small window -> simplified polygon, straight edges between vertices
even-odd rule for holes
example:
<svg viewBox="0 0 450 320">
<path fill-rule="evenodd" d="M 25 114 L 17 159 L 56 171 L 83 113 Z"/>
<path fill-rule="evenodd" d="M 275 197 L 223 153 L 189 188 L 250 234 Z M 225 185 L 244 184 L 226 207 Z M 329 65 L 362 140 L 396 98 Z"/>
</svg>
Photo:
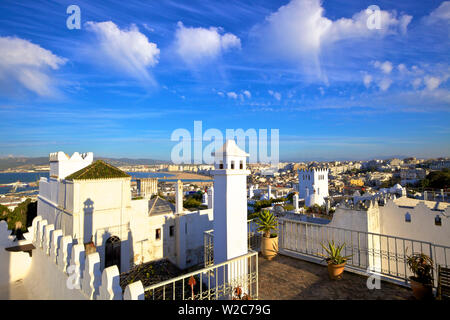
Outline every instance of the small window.
<svg viewBox="0 0 450 320">
<path fill-rule="evenodd" d="M 155 230 L 155 238 L 156 240 L 160 240 L 161 238 L 161 229 L 159 228 Z"/>
<path fill-rule="evenodd" d="M 405 222 L 406 222 L 410 223 L 411 221 L 411 216 L 409 212 L 408 211 L 405 215 Z"/>
<path fill-rule="evenodd" d="M 234 169 L 235 167 L 235 162 L 233 161 L 231 161 L 231 169 Z"/>
<path fill-rule="evenodd" d="M 240 168 L 242 171 L 243 167 L 243 161 L 240 161 Z"/>
<path fill-rule="evenodd" d="M 174 235 L 174 226 L 170 226 L 169 229 L 169 233 L 170 237 L 173 237 Z"/>
<path fill-rule="evenodd" d="M 441 226 L 442 224 L 442 220 L 440 216 L 438 215 L 436 215 L 435 220 L 435 225 L 437 226 Z"/>
<path fill-rule="evenodd" d="M 221 162 L 220 160 L 219 169 L 223 169 L 224 167 L 222 160 Z"/>
</svg>

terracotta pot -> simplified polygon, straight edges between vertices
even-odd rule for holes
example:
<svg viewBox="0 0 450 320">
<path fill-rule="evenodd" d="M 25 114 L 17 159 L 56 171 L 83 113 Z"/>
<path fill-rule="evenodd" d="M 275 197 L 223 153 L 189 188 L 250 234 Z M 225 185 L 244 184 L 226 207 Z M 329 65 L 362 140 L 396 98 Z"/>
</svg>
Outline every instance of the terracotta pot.
<svg viewBox="0 0 450 320">
<path fill-rule="evenodd" d="M 277 255 L 278 249 L 278 236 L 272 237 L 267 237 L 263 236 L 262 238 L 261 247 L 261 252 L 264 258 L 271 260 Z"/>
<path fill-rule="evenodd" d="M 428 284 L 428 285 L 416 281 L 411 278 L 410 277 L 411 289 L 412 287 L 414 297 L 418 300 L 421 300 L 430 299 L 433 297 L 432 292 L 432 286 Z"/>
<path fill-rule="evenodd" d="M 346 263 L 338 264 L 337 265 L 330 262 L 328 262 L 328 270 L 329 276 L 331 280 L 340 280 L 342 277 L 345 267 Z"/>
</svg>

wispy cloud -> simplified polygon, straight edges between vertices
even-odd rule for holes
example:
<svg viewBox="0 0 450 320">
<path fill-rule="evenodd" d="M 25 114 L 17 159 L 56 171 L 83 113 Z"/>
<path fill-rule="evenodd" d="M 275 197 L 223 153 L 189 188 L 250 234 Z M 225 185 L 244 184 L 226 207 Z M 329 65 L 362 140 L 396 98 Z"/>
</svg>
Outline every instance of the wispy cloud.
<svg viewBox="0 0 450 320">
<path fill-rule="evenodd" d="M 50 51 L 42 47 L 27 40 L 15 37 L 0 37 L 0 90 L 7 94 L 17 94 L 24 88 L 40 96 L 54 96 L 57 92 L 55 82 L 52 78 L 52 72 L 60 68 L 68 60 L 54 54 Z"/>
<path fill-rule="evenodd" d="M 442 22 L 449 22 L 450 20 L 450 1 L 443 1 L 439 6 L 439 7 L 434 10 L 428 15 L 423 18 L 424 22 L 427 24 L 432 24 Z"/>
<path fill-rule="evenodd" d="M 87 29 L 96 36 L 96 40 L 90 43 L 89 54 L 93 57 L 95 62 L 107 65 L 115 70 L 125 73 L 127 75 L 147 83 L 155 84 L 155 82 L 149 68 L 154 67 L 159 61 L 160 50 L 156 43 L 150 42 L 146 35 L 140 32 L 136 25 L 132 24 L 129 28 L 120 29 L 116 24 L 111 21 L 101 22 L 94 22 L 90 21 L 85 24 Z"/>
<path fill-rule="evenodd" d="M 367 25 L 368 16 L 365 10 L 356 13 L 350 18 L 342 18 L 334 20 L 325 17 L 325 11 L 320 0 L 292 0 L 287 4 L 283 6 L 266 18 L 265 23 L 256 26 L 252 31 L 253 36 L 259 39 L 264 50 L 279 59 L 287 59 L 301 66 L 303 70 L 310 72 L 321 78 L 325 79 L 321 69 L 320 55 L 325 46 L 338 43 L 343 40 L 352 39 L 366 39 L 386 36 L 392 34 L 404 34 L 412 17 L 404 14 L 397 16 L 396 12 L 380 11 L 381 29 L 370 29 Z"/>
<path fill-rule="evenodd" d="M 208 28 L 196 27 L 185 27 L 182 22 L 178 22 L 175 34 L 175 42 L 174 44 L 175 50 L 178 55 L 184 62 L 190 66 L 196 66 L 199 64 L 204 64 L 212 61 L 227 51 L 241 48 L 241 42 L 238 37 L 231 33 L 223 33 L 223 28 L 212 27 Z"/>
</svg>

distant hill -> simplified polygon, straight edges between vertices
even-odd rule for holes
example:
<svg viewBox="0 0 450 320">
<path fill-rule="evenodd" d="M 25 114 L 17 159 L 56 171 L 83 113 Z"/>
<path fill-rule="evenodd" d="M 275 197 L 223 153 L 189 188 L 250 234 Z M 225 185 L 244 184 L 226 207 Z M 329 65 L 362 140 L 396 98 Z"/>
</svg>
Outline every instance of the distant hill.
<svg viewBox="0 0 450 320">
<path fill-rule="evenodd" d="M 49 157 L 5 157 L 0 159 L 0 170 L 13 169 L 22 169 L 24 170 L 31 169 L 35 166 L 49 165 Z M 121 158 L 117 159 L 113 158 L 95 157 L 95 160 L 103 160 L 108 163 L 115 166 L 136 165 L 150 165 L 168 163 L 163 161 L 150 159 L 137 159 Z"/>
<path fill-rule="evenodd" d="M 368 161 L 376 159 L 381 160 L 387 160 L 396 158 L 399 159 L 403 159 L 408 158 L 407 156 L 403 155 L 393 155 L 389 156 L 374 156 L 363 158 L 351 158 L 339 157 L 335 158 L 317 157 L 300 157 L 296 159 L 283 159 L 279 161 L 282 162 L 309 162 L 313 161 L 320 162 L 341 161 Z"/>
<path fill-rule="evenodd" d="M 49 161 L 49 157 L 37 157 L 33 158 L 23 157 L 8 157 L 4 158 L 0 158 L 0 170 L 13 169 L 19 168 L 28 169 L 32 168 L 34 166 L 48 165 Z"/>
<path fill-rule="evenodd" d="M 102 160 L 114 166 L 136 165 L 146 165 L 165 164 L 169 162 L 167 161 L 156 160 L 150 159 L 138 159 L 120 158 L 116 159 L 114 158 L 94 157 L 95 160 Z"/>
</svg>

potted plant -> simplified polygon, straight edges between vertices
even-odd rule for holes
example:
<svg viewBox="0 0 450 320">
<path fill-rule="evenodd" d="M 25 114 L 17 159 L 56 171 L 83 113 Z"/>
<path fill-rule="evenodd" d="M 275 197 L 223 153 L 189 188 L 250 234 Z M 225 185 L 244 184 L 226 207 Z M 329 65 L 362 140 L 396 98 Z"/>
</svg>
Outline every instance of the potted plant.
<svg viewBox="0 0 450 320">
<path fill-rule="evenodd" d="M 262 230 L 263 234 L 261 245 L 261 253 L 266 259 L 271 260 L 277 255 L 278 249 L 278 237 L 277 233 L 272 233 L 272 231 L 277 231 L 278 221 L 272 213 L 267 210 L 260 212 L 256 221 L 257 226 L 257 231 L 261 232 Z"/>
<path fill-rule="evenodd" d="M 319 254 L 325 257 L 325 261 L 327 261 L 328 267 L 328 271 L 330 279 L 337 280 L 341 279 L 345 268 L 346 262 L 348 260 L 351 258 L 351 255 L 347 256 L 342 256 L 341 253 L 345 245 L 345 243 L 340 246 L 335 244 L 333 240 L 328 242 L 328 247 L 323 244 L 320 245 L 324 248 L 328 255 Z"/>
<path fill-rule="evenodd" d="M 432 297 L 433 277 L 432 278 L 433 263 L 432 259 L 426 255 L 422 253 L 417 253 L 407 257 L 407 263 L 409 268 L 414 275 L 409 277 L 414 297 L 419 300 L 430 298 Z"/>
</svg>

